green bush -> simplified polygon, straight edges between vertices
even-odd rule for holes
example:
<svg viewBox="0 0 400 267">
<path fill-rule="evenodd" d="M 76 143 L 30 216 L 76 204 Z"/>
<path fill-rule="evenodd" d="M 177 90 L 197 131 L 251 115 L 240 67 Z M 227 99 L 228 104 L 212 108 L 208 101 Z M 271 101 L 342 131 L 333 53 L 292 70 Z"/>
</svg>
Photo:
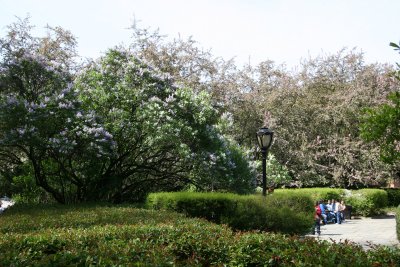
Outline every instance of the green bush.
<svg viewBox="0 0 400 267">
<path fill-rule="evenodd" d="M 388 197 L 387 192 L 381 189 L 361 189 L 352 191 L 350 196 L 347 196 L 345 200 L 347 205 L 351 205 L 353 214 L 357 214 L 363 216 L 371 216 L 376 215 L 382 213 L 383 208 L 387 207 L 388 203 Z"/>
<path fill-rule="evenodd" d="M 268 195 L 266 198 L 259 196 L 242 196 L 233 194 L 219 193 L 196 193 L 179 192 L 175 193 L 155 193 L 148 196 L 146 206 L 150 208 L 171 210 L 183 213 L 189 216 L 204 218 L 210 221 L 218 223 L 224 223 L 237 230 L 251 230 L 272 231 L 293 234 L 303 234 L 309 232 L 313 222 L 313 214 L 314 210 L 312 200 L 304 194 L 282 192 L 277 194 Z"/>
<path fill-rule="evenodd" d="M 304 212 L 297 212 L 287 206 L 277 207 L 270 205 L 270 201 L 264 201 L 261 199 L 244 199 L 238 203 L 238 208 L 232 216 L 226 218 L 223 222 L 236 230 L 246 231 L 253 230 L 258 230 L 272 232 L 276 232 L 288 234 L 305 234 L 310 232 L 314 221 L 312 214 Z"/>
<path fill-rule="evenodd" d="M 226 217 L 233 213 L 236 207 L 238 195 L 227 193 L 207 193 L 185 192 L 164 192 L 160 193 L 153 193 L 148 195 L 146 202 L 146 208 L 172 210 L 192 217 L 203 218 L 216 223 L 220 223 L 222 217 Z"/>
<path fill-rule="evenodd" d="M 388 206 L 395 207 L 399 206 L 400 204 L 400 189 L 390 188 L 388 188 L 384 190 L 387 192 L 388 198 Z"/>
<path fill-rule="evenodd" d="M 272 206 L 280 207 L 285 206 L 289 206 L 294 210 L 299 212 L 303 212 L 314 213 L 314 204 L 316 200 L 311 194 L 305 190 L 290 189 L 288 190 L 285 189 L 281 190 L 275 190 L 274 193 L 267 197 L 273 197 L 269 198 Z"/>
<path fill-rule="evenodd" d="M 378 246 L 366 251 L 360 246 L 348 242 L 332 244 L 327 241 L 319 241 L 309 238 L 301 238 L 279 234 L 247 232 L 234 232 L 225 226 L 213 224 L 201 219 L 186 218 L 182 215 L 174 212 L 138 209 L 128 206 L 58 206 L 26 206 L 18 205 L 0 216 L 0 266 L 175 266 L 397 266 L 400 261 L 400 249 Z"/>
<path fill-rule="evenodd" d="M 267 227 L 262 230 L 286 233 L 291 234 L 304 234 L 310 231 L 310 229 L 313 224 L 314 207 L 313 202 L 309 196 L 303 194 L 283 193 L 274 193 L 265 198 L 265 206 L 267 218 Z M 259 201 L 263 201 L 264 198 L 259 198 Z"/>
<path fill-rule="evenodd" d="M 313 201 L 313 202 L 321 200 L 327 201 L 333 199 L 337 200 L 339 199 L 343 199 L 345 195 L 345 191 L 344 189 L 332 188 L 303 188 L 299 189 L 276 189 L 274 193 L 274 194 L 278 193 L 295 194 L 306 195 L 310 197 Z"/>
</svg>

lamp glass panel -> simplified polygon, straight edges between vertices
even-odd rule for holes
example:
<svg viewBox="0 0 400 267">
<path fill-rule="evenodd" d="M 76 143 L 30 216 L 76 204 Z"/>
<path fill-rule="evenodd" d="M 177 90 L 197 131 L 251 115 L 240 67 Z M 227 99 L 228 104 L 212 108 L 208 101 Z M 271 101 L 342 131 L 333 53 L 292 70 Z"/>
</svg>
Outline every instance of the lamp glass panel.
<svg viewBox="0 0 400 267">
<path fill-rule="evenodd" d="M 262 146 L 263 148 L 267 148 L 269 145 L 271 141 L 271 135 L 268 134 L 264 134 L 262 137 Z"/>
<path fill-rule="evenodd" d="M 260 149 L 261 148 L 263 147 L 262 140 L 262 135 L 257 135 L 257 138 Z"/>
</svg>

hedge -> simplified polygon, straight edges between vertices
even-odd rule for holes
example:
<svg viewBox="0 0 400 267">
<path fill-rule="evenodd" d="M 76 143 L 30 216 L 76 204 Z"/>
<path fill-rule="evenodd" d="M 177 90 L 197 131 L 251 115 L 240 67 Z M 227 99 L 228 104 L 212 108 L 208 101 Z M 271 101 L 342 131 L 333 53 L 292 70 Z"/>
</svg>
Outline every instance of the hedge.
<svg viewBox="0 0 400 267">
<path fill-rule="evenodd" d="M 400 204 L 400 189 L 390 188 L 385 188 L 387 189 L 383 189 L 387 192 L 388 198 L 388 206 L 395 207 L 399 206 Z"/>
<path fill-rule="evenodd" d="M 366 251 L 360 246 L 346 242 L 334 244 L 309 238 L 301 238 L 279 234 L 247 232 L 234 232 L 226 226 L 213 224 L 201 219 L 188 218 L 173 212 L 137 209 L 129 206 L 97 206 L 93 207 L 59 206 L 48 207 L 39 206 L 26 209 L 20 207 L 16 209 L 12 208 L 0 216 L 0 266 L 204 266 L 397 266 L 400 261 L 400 250 L 378 246 Z"/>
<path fill-rule="evenodd" d="M 356 190 L 351 191 L 351 195 L 345 198 L 346 204 L 351 205 L 353 214 L 356 214 L 364 216 L 371 216 L 376 215 L 382 213 L 384 208 L 388 206 L 388 196 L 387 192 L 381 189 L 362 189 Z"/>
<path fill-rule="evenodd" d="M 313 224 L 313 216 L 314 210 L 311 198 L 305 195 L 282 193 L 269 195 L 265 198 L 261 196 L 243 196 L 225 193 L 200 193 L 175 192 L 171 193 L 154 193 L 149 195 L 147 199 L 146 206 L 149 208 L 170 210 L 182 213 L 192 217 L 204 218 L 213 222 L 226 224 L 236 230 L 252 230 L 271 231 L 292 234 L 303 234 L 309 232 Z"/>
<path fill-rule="evenodd" d="M 327 201 L 333 199 L 337 200 L 342 199 L 344 198 L 346 194 L 344 189 L 332 188 L 303 188 L 299 189 L 275 189 L 274 194 L 280 193 L 289 194 L 297 194 L 309 196 L 313 201 L 313 202 L 321 200 Z"/>
<path fill-rule="evenodd" d="M 182 213 L 191 217 L 203 218 L 216 223 L 220 223 L 223 217 L 228 216 L 234 212 L 237 203 L 238 195 L 227 193 L 207 193 L 185 192 L 162 192 L 160 193 L 155 193 L 149 194 L 145 204 L 147 208 L 171 210 Z"/>
</svg>

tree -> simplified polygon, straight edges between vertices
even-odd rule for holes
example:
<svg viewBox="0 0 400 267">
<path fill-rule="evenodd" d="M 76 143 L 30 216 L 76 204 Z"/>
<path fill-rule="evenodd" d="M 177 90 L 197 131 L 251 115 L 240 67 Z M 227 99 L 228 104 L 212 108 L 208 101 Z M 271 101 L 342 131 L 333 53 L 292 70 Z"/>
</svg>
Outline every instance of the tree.
<svg viewBox="0 0 400 267">
<path fill-rule="evenodd" d="M 372 109 L 367 109 L 361 125 L 361 132 L 364 139 L 368 141 L 374 141 L 380 146 L 380 155 L 382 160 L 387 163 L 392 164 L 398 163 L 400 159 L 400 92 L 394 92 L 388 96 L 388 100 L 391 102 Z"/>
<path fill-rule="evenodd" d="M 28 19 L 11 26 L 9 35 L 1 40 L 0 103 L 0 162 L 11 170 L 19 166 L 25 166 L 23 173 L 14 175 L 21 181 L 32 174 L 36 184 L 50 194 L 60 203 L 97 200 L 120 202 L 143 199 L 149 191 L 176 190 L 190 187 L 199 190 L 229 190 L 242 193 L 250 192 L 255 188 L 252 170 L 245 154 L 233 141 L 226 139 L 216 124 L 224 122 L 212 104 L 210 95 L 205 92 L 196 92 L 190 88 L 178 87 L 171 76 L 142 62 L 129 49 L 121 48 L 111 49 L 101 58 L 78 70 L 73 60 L 75 41 L 69 33 L 59 28 L 49 28 L 50 32 L 46 38 L 31 37 Z"/>
<path fill-rule="evenodd" d="M 104 170 L 99 182 L 92 186 L 95 192 L 110 192 L 107 188 L 113 188 L 111 198 L 116 199 L 139 199 L 148 191 L 181 189 L 191 185 L 201 190 L 223 189 L 249 193 L 252 189 L 251 173 L 247 161 L 243 158 L 244 154 L 233 148 L 231 143 L 223 136 L 216 126 L 220 120 L 217 111 L 212 105 L 210 96 L 206 92 L 194 93 L 191 89 L 175 87 L 170 75 L 157 71 L 136 58 L 135 54 L 123 48 L 109 50 L 99 61 L 91 63 L 77 80 L 81 98 L 88 110 L 95 110 L 104 120 L 105 129 L 112 133 L 117 146 L 116 153 L 104 165 Z M 241 180 L 241 187 L 235 186 Z"/>
<path fill-rule="evenodd" d="M 233 126 L 226 130 L 236 142 L 250 150 L 255 146 L 254 134 L 262 123 L 264 114 L 268 114 L 270 127 L 276 131 L 275 145 L 271 149 L 279 163 L 287 168 L 293 180 L 287 183 L 300 186 L 331 185 L 347 187 L 382 185 L 391 175 L 392 170 L 380 162 L 378 149 L 360 138 L 359 129 L 360 116 L 364 107 L 379 105 L 384 101 L 386 95 L 394 90 L 395 85 L 386 75 L 392 70 L 389 66 L 378 64 L 365 65 L 363 55 L 355 50 L 350 51 L 343 49 L 336 54 L 316 57 L 304 61 L 298 71 L 287 71 L 284 66 L 278 66 L 268 59 L 257 66 L 248 65 L 241 68 L 236 67 L 233 60 L 225 61 L 213 57 L 209 51 L 205 52 L 197 48 L 193 40 L 175 40 L 166 43 L 165 37 L 156 32 L 134 28 L 134 38 L 132 48 L 140 58 L 169 73 L 179 84 L 190 85 L 197 92 L 205 90 L 211 93 L 213 104 L 221 114 L 226 111 L 232 115 Z"/>
<path fill-rule="evenodd" d="M 59 28 L 48 28 L 49 32 L 45 38 L 35 38 L 30 35 L 31 27 L 27 18 L 11 25 L 8 36 L 0 41 L 1 54 L 0 73 L 0 84 L 1 88 L 0 103 L 0 136 L 1 162 L 13 171 L 18 165 L 30 163 L 36 184 L 48 192 L 60 203 L 83 200 L 86 191 L 83 178 L 91 175 L 91 170 L 98 168 L 96 157 L 103 154 L 112 153 L 113 145 L 110 134 L 102 129 L 97 117 L 93 112 L 85 112 L 80 108 L 81 104 L 78 100 L 72 84 L 74 66 L 73 59 L 75 55 L 75 40 L 70 33 Z"/>
<path fill-rule="evenodd" d="M 263 72 L 257 71 L 253 76 L 257 79 L 251 92 L 246 95 L 253 94 L 253 98 L 261 100 L 259 105 L 255 100 L 252 104 L 258 112 L 252 116 L 257 119 L 261 113 L 269 114 L 269 126 L 274 129 L 276 136 L 272 152 L 280 163 L 287 167 L 297 186 L 321 186 L 332 185 L 346 187 L 351 187 L 384 184 L 391 174 L 391 170 L 379 161 L 379 155 L 377 149 L 372 145 L 365 142 L 360 138 L 358 126 L 363 107 L 380 104 L 387 93 L 394 90 L 395 84 L 386 76 L 392 69 L 381 65 L 364 65 L 362 54 L 351 52 L 342 51 L 337 54 L 320 57 L 303 62 L 303 67 L 300 72 L 289 75 L 284 72 L 280 74 L 275 68 L 263 68 Z"/>
<path fill-rule="evenodd" d="M 363 118 L 363 121 L 360 127 L 362 137 L 367 141 L 371 142 L 373 141 L 379 145 L 381 159 L 388 164 L 396 164 L 400 163 L 400 92 L 398 89 L 387 96 L 388 102 L 374 108 L 366 108 Z M 397 63 L 398 69 L 392 76 L 398 81 L 400 81 L 400 65 Z M 400 46 L 394 43 L 389 44 L 400 52 Z"/>
</svg>

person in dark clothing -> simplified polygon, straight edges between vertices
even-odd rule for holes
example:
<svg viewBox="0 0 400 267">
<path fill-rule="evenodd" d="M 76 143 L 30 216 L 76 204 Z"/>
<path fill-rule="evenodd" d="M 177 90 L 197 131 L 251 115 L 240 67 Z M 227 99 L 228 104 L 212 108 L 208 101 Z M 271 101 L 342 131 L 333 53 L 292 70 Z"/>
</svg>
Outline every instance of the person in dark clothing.
<svg viewBox="0 0 400 267">
<path fill-rule="evenodd" d="M 319 205 L 321 210 L 321 214 L 323 223 L 325 226 L 327 223 L 327 211 L 325 203 L 321 200 Z"/>
</svg>

